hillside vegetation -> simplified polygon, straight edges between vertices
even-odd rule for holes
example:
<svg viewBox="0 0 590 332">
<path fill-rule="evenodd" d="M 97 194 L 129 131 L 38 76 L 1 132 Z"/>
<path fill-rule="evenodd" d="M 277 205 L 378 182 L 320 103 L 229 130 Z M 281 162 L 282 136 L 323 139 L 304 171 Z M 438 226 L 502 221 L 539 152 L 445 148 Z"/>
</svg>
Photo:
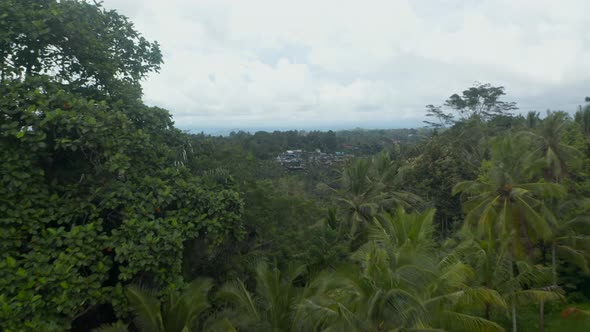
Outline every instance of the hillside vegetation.
<svg viewBox="0 0 590 332">
<path fill-rule="evenodd" d="M 157 72 L 163 60 L 159 45 L 143 38 L 126 17 L 90 2 L 45 0 L 5 0 L 0 2 L 0 324 L 2 331 L 140 331 L 144 332 L 237 331 L 585 331 L 590 330 L 590 105 L 581 106 L 575 113 L 558 111 L 519 113 L 503 87 L 479 83 L 449 97 L 441 106 L 427 105 L 426 128 L 414 129 L 233 133 L 227 137 L 185 133 L 175 127 L 168 110 L 143 104 L 141 82 L 149 73 Z M 289 170 L 275 158 L 288 149 L 339 157 Z"/>
</svg>

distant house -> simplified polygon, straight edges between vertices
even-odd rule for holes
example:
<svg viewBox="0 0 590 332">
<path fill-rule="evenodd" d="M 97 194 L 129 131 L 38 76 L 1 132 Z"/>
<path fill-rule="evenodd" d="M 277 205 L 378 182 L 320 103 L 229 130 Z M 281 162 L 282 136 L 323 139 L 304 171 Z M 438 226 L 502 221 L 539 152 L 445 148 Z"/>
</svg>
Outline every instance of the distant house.
<svg viewBox="0 0 590 332">
<path fill-rule="evenodd" d="M 318 149 L 306 152 L 301 149 L 295 149 L 291 150 L 287 150 L 276 157 L 276 161 L 288 170 L 293 171 L 305 170 L 308 167 L 329 167 L 335 164 L 342 163 L 354 156 L 350 154 L 342 151 L 337 152 L 334 154 L 322 152 Z"/>
</svg>

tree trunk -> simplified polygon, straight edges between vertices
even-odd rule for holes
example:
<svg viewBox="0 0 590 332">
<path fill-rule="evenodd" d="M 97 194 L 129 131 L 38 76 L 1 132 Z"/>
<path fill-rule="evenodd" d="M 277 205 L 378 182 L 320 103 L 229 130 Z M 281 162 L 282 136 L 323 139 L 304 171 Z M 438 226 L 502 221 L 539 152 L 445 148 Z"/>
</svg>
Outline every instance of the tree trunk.
<svg viewBox="0 0 590 332">
<path fill-rule="evenodd" d="M 511 308 L 512 323 L 513 329 L 512 327 L 512 332 L 517 332 L 517 328 L 516 307 L 516 289 L 514 288 L 512 289 Z M 510 274 L 511 280 L 514 280 L 515 276 L 514 275 L 514 266 L 513 261 L 511 258 L 510 265 Z"/>
<path fill-rule="evenodd" d="M 540 306 L 540 311 L 539 326 L 539 330 L 540 332 L 544 332 L 544 301 L 541 301 Z"/>
<path fill-rule="evenodd" d="M 512 302 L 512 309 L 511 307 L 512 315 L 512 326 L 513 326 L 512 330 L 513 332 L 517 332 L 517 328 L 516 311 L 516 307 L 515 300 L 513 297 Z"/>
<path fill-rule="evenodd" d="M 557 282 L 556 263 L 556 245 L 554 241 L 552 244 L 552 270 L 553 286 L 557 286 Z"/>
</svg>

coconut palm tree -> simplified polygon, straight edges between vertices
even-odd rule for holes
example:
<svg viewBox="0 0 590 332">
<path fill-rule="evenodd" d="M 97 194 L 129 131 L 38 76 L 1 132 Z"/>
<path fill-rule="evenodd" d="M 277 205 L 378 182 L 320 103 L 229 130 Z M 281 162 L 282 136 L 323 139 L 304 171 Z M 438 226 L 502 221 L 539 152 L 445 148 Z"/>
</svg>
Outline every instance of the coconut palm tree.
<svg viewBox="0 0 590 332">
<path fill-rule="evenodd" d="M 487 288 L 496 290 L 510 306 L 510 314 L 514 332 L 517 328 L 517 306 L 534 303 L 543 304 L 547 301 L 557 300 L 562 298 L 559 287 L 544 287 L 550 276 L 549 269 L 539 265 L 533 265 L 524 260 L 514 261 L 510 250 L 509 239 L 496 239 L 494 245 L 485 239 L 479 239 L 471 233 L 464 231 L 461 235 L 463 239 L 454 251 L 474 269 L 479 284 Z M 491 319 L 493 306 L 489 303 L 484 304 L 484 315 L 485 319 Z"/>
<path fill-rule="evenodd" d="M 521 137 L 525 137 L 529 138 L 534 147 L 533 151 L 528 156 L 531 164 L 542 169 L 546 181 L 559 183 L 568 173 L 568 166 L 579 161 L 582 154 L 576 149 L 562 142 L 562 137 L 570 122 L 569 114 L 563 112 L 552 112 L 544 119 L 536 132 L 525 131 L 518 134 Z"/>
<path fill-rule="evenodd" d="M 155 293 L 152 291 L 144 289 L 136 285 L 129 285 L 125 290 L 125 294 L 134 315 L 134 323 L 141 332 L 187 332 L 200 330 L 198 323 L 201 316 L 210 306 L 208 298 L 208 294 L 214 284 L 211 279 L 203 278 L 199 278 L 190 283 L 186 289 L 179 295 L 173 293 L 169 294 L 164 302 L 160 302 Z M 108 326 L 104 326 L 95 331 L 104 332 L 109 332 L 126 331 L 127 327 L 119 322 Z"/>
<path fill-rule="evenodd" d="M 561 202 L 557 202 L 554 211 L 556 211 L 556 221 L 552 237 L 549 241 L 551 245 L 551 255 L 552 279 L 553 285 L 558 285 L 556 266 L 557 257 L 561 257 L 573 263 L 584 272 L 590 272 L 589 264 L 590 260 L 590 236 L 585 234 L 590 228 L 590 217 L 587 216 L 587 212 L 590 207 L 590 200 L 586 199 L 582 200 L 578 199 L 571 199 Z"/>
<path fill-rule="evenodd" d="M 226 305 L 222 313 L 233 327 L 242 331 L 290 331 L 293 325 L 294 309 L 304 292 L 304 287 L 297 287 L 294 282 L 306 272 L 305 265 L 291 265 L 284 274 L 276 267 L 271 267 L 265 262 L 259 262 L 255 268 L 255 277 L 256 285 L 254 293 L 248 290 L 244 282 L 240 280 L 229 282 L 222 286 L 217 294 L 218 299 L 224 301 Z"/>
<path fill-rule="evenodd" d="M 338 182 L 339 188 L 336 192 L 338 196 L 337 200 L 343 209 L 348 226 L 350 231 L 349 235 L 352 239 L 360 230 L 365 229 L 372 219 L 377 213 L 387 197 L 384 191 L 384 185 L 380 181 L 376 181 L 371 176 L 371 165 L 370 160 L 360 159 L 345 168 Z"/>
<path fill-rule="evenodd" d="M 528 137 L 535 148 L 529 155 L 531 170 L 540 169 L 546 181 L 555 183 L 559 183 L 568 175 L 569 167 L 581 160 L 582 153 L 576 149 L 563 143 L 562 142 L 562 136 L 569 124 L 571 119 L 567 113 L 563 112 L 551 112 L 543 121 L 537 132 L 523 132 L 518 135 Z M 564 232 L 564 227 L 567 228 L 568 223 L 564 224 L 562 218 L 560 225 L 556 219 L 553 223 L 554 231 L 553 239 L 551 242 L 553 281 L 553 287 L 557 287 L 557 276 L 555 266 L 555 262 L 557 242 L 556 239 L 562 237 L 558 234 Z M 561 246 L 560 252 L 568 252 L 570 256 L 579 261 L 582 256 L 570 246 Z M 541 332 L 544 330 L 543 324 L 544 318 L 544 304 L 541 303 L 540 310 Z M 553 206 L 560 204 L 554 201 Z"/>
<path fill-rule="evenodd" d="M 323 186 L 334 193 L 344 215 L 340 227 L 341 234 L 348 233 L 347 237 L 353 244 L 353 248 L 357 248 L 359 244 L 366 242 L 366 232 L 374 217 L 382 210 L 395 208 L 396 206 L 414 207 L 422 201 L 418 196 L 407 192 L 395 191 L 392 185 L 394 166 L 388 155 L 384 153 L 373 159 L 359 159 L 344 168 L 334 187 Z"/>
<path fill-rule="evenodd" d="M 541 121 L 540 117 L 540 113 L 535 111 L 530 111 L 527 113 L 526 120 L 526 126 L 528 129 L 532 129 L 537 127 L 537 126 Z"/>
<path fill-rule="evenodd" d="M 435 211 L 430 210 L 422 215 L 398 212 L 395 216 L 386 215 L 380 220 L 375 220 L 369 233 L 370 241 L 357 250 L 351 257 L 356 264 L 335 272 L 326 272 L 311 283 L 315 293 L 301 302 L 300 307 L 309 317 L 307 330 L 332 331 L 354 331 L 429 330 L 440 328 L 456 331 L 503 331 L 500 326 L 490 321 L 466 313 L 467 305 L 487 301 L 503 307 L 503 301 L 496 292 L 487 289 L 469 287 L 468 282 L 474 272 L 467 266 L 453 257 L 444 257 L 439 261 L 435 259 L 432 218 Z"/>
<path fill-rule="evenodd" d="M 391 157 L 390 153 L 386 151 L 382 151 L 382 152 L 371 158 L 371 174 L 375 182 L 383 184 L 384 192 L 387 194 L 382 206 L 387 210 L 392 210 L 398 207 L 403 207 L 412 210 L 420 207 L 423 202 L 419 196 L 406 191 L 399 191 L 396 185 L 398 181 L 399 166 Z"/>
<path fill-rule="evenodd" d="M 518 179 L 524 179 L 526 164 L 522 158 L 522 145 L 508 136 L 495 142 L 492 153 L 494 158 L 487 166 L 480 178 L 474 181 L 466 181 L 458 183 L 453 189 L 453 194 L 462 194 L 464 199 L 465 221 L 465 227 L 478 229 L 479 236 L 486 236 L 492 244 L 497 238 L 510 238 L 513 255 L 520 256 L 526 252 L 530 255 L 534 246 L 538 240 L 546 240 L 550 238 L 552 233 L 552 228 L 555 218 L 545 203 L 543 199 L 565 197 L 565 189 L 557 183 L 519 183 Z"/>
<path fill-rule="evenodd" d="M 590 104 L 583 107 L 580 106 L 579 110 L 575 113 L 574 119 L 580 126 L 585 137 L 586 137 L 590 136 Z"/>
</svg>

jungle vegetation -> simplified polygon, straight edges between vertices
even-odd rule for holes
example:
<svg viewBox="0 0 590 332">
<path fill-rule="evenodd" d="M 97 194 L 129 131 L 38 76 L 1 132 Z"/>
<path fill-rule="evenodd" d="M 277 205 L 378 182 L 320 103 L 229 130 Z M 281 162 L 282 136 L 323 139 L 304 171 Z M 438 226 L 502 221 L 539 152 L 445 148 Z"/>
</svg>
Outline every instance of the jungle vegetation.
<svg viewBox="0 0 590 332">
<path fill-rule="evenodd" d="M 587 330 L 590 325 L 590 199 L 590 99 L 577 110 L 520 113 L 503 87 L 479 83 L 451 96 L 439 106 L 427 105 L 427 127 L 415 129 L 233 133 L 226 137 L 187 133 L 176 128 L 168 110 L 143 104 L 141 81 L 148 73 L 157 72 L 163 60 L 158 43 L 145 40 L 126 17 L 90 1 L 2 0 L 0 6 L 0 328 L 4 331 L 150 331 L 169 332 L 208 331 L 515 331 Z M 346 163 L 290 173 L 273 159 L 285 149 L 342 151 L 355 156 Z"/>
</svg>

